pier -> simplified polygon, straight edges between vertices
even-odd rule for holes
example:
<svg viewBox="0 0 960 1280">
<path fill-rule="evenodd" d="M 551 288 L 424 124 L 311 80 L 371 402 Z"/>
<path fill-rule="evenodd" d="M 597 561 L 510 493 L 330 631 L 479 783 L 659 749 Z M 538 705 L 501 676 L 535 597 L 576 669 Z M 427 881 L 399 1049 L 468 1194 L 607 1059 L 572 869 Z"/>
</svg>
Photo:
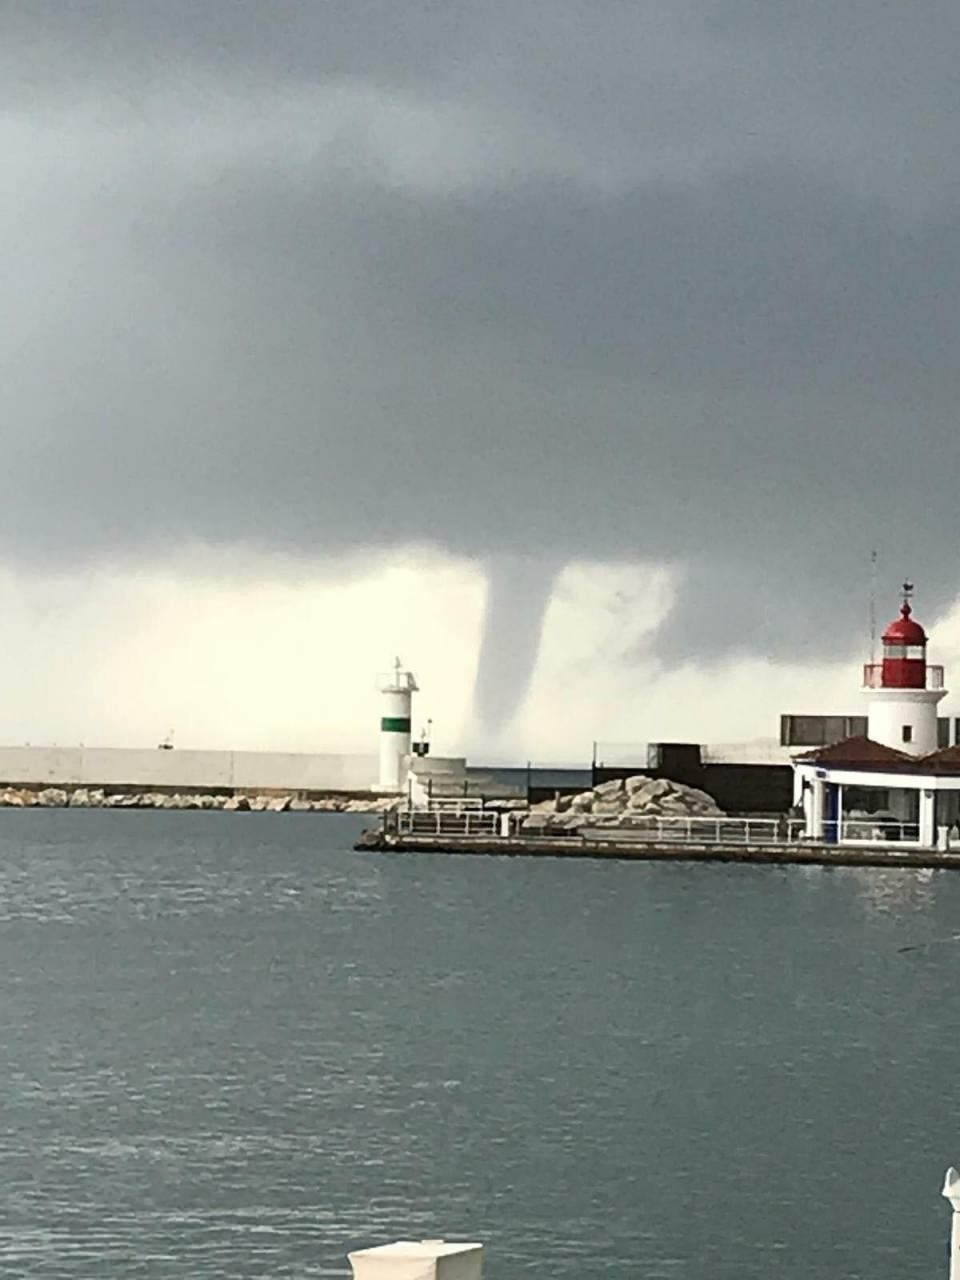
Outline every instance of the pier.
<svg viewBox="0 0 960 1280">
<path fill-rule="evenodd" d="M 498 812 L 478 807 L 437 805 L 425 810 L 397 809 L 381 814 L 378 826 L 365 831 L 354 846 L 358 852 L 431 853 L 458 855 L 791 865 L 960 869 L 960 848 L 931 849 L 905 842 L 871 840 L 815 843 L 803 837 L 802 823 L 766 818 L 658 818 L 632 827 L 585 825 L 563 830 L 545 828 L 532 832 L 525 830 L 526 812 Z"/>
</svg>

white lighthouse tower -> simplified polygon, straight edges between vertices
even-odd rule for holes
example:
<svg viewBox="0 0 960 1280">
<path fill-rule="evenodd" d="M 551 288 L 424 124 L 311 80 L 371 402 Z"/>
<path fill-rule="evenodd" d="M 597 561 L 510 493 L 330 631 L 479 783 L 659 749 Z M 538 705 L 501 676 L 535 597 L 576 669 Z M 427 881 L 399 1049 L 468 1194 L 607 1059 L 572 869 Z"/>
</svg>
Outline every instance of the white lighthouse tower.
<svg viewBox="0 0 960 1280">
<path fill-rule="evenodd" d="M 890 624 L 882 636 L 882 661 L 865 665 L 862 691 L 867 700 L 868 724 L 867 735 L 871 740 L 911 755 L 923 756 L 938 750 L 937 705 L 945 696 L 942 666 L 929 666 L 926 661 L 927 638 L 924 629 L 912 616 L 911 598 L 913 587 L 908 581 L 904 586 L 900 617 Z"/>
<path fill-rule="evenodd" d="M 401 660 L 397 658 L 392 672 L 381 676 L 378 682 L 381 699 L 379 770 L 378 790 L 401 792 L 406 785 L 406 777 L 411 748 L 411 725 L 412 695 L 418 688 L 413 672 L 403 668 Z"/>
</svg>

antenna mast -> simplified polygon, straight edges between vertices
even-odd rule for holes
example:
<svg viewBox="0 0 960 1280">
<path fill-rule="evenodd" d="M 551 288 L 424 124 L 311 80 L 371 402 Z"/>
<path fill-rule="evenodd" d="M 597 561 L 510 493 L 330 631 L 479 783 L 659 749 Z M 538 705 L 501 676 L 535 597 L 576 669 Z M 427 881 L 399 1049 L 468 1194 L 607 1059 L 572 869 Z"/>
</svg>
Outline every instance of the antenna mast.
<svg viewBox="0 0 960 1280">
<path fill-rule="evenodd" d="M 876 612 L 877 567 L 878 559 L 877 550 L 873 549 L 870 556 L 871 564 L 871 571 L 869 605 L 870 637 L 870 663 L 874 665 L 876 658 L 876 633 L 877 629 Z"/>
</svg>

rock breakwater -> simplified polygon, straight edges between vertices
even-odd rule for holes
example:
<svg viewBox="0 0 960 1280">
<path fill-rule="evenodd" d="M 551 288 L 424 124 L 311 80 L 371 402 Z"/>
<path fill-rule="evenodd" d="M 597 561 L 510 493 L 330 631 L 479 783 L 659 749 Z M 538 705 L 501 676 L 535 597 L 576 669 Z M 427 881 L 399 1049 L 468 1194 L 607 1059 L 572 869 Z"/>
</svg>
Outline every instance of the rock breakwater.
<svg viewBox="0 0 960 1280">
<path fill-rule="evenodd" d="M 726 816 L 714 799 L 704 791 L 666 779 L 652 779 L 644 775 L 636 775 L 628 778 L 608 781 L 590 790 L 571 796 L 561 796 L 535 805 L 520 826 L 521 832 L 530 833 L 568 830 L 583 827 L 611 826 L 626 827 L 642 825 L 651 818 L 718 818 Z"/>
<path fill-rule="evenodd" d="M 395 806 L 397 802 L 394 798 L 334 796 L 306 799 L 295 794 L 213 794 L 199 793 L 121 792 L 111 793 L 101 788 L 78 787 L 70 788 L 49 787 L 40 790 L 16 787 L 0 788 L 0 807 L 17 808 L 87 808 L 178 810 L 217 810 L 227 812 L 381 813 Z"/>
</svg>

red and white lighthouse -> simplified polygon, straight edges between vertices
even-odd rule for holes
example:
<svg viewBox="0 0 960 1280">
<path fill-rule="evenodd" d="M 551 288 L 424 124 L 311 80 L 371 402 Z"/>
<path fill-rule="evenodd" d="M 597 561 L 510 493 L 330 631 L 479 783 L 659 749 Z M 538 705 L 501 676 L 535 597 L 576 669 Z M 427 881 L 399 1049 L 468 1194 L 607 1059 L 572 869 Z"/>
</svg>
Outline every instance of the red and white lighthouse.
<svg viewBox="0 0 960 1280">
<path fill-rule="evenodd" d="M 923 628 L 912 616 L 911 596 L 914 587 L 909 583 L 904 583 L 900 616 L 888 626 L 882 637 L 882 660 L 878 663 L 871 662 L 864 667 L 863 692 L 868 702 L 868 738 L 911 755 L 922 756 L 937 750 L 937 705 L 945 696 L 942 666 L 927 665 L 927 637 Z"/>
</svg>

